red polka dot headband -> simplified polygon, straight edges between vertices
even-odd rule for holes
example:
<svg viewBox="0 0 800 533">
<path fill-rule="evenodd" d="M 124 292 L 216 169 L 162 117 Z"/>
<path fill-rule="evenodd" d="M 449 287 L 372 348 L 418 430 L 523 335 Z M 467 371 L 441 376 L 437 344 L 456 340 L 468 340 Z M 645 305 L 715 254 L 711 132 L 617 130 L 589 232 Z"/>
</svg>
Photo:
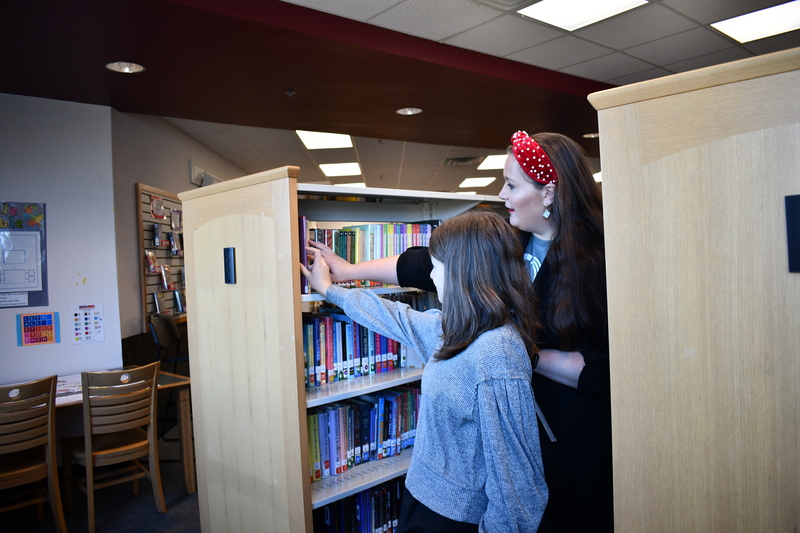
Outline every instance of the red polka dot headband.
<svg viewBox="0 0 800 533">
<path fill-rule="evenodd" d="M 517 161 L 525 173 L 534 180 L 543 184 L 556 183 L 558 179 L 557 173 L 548 156 L 541 146 L 524 131 L 519 131 L 511 136 L 513 154 Z"/>
</svg>

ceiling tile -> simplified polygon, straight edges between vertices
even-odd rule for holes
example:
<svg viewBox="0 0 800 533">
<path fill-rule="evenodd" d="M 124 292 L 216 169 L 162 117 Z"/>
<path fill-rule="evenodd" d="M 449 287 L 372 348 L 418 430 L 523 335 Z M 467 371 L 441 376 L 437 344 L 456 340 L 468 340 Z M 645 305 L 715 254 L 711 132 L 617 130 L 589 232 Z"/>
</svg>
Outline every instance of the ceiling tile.
<svg viewBox="0 0 800 533">
<path fill-rule="evenodd" d="M 673 74 L 673 72 L 660 68 L 655 68 L 609 80 L 608 83 L 620 86 L 649 80 Z"/>
<path fill-rule="evenodd" d="M 429 39 L 438 41 L 461 32 L 499 16 L 503 12 L 468 0 L 438 0 L 434 3 L 427 0 L 408 0 L 370 19 L 372 23 L 393 30 Z"/>
<path fill-rule="evenodd" d="M 734 46 L 730 41 L 703 27 L 693 29 L 634 47 L 626 49 L 625 53 L 657 65 L 669 64 L 688 59 L 707 53 L 719 51 Z"/>
<path fill-rule="evenodd" d="M 617 52 L 562 69 L 561 71 L 573 75 L 600 81 L 605 81 L 616 78 L 651 69 L 653 65 L 629 56 L 622 53 Z"/>
<path fill-rule="evenodd" d="M 800 47 L 800 30 L 789 32 L 766 38 L 746 43 L 742 47 L 759 55 Z"/>
<path fill-rule="evenodd" d="M 506 56 L 510 59 L 545 68 L 556 70 L 598 57 L 612 53 L 611 49 L 568 35 Z"/>
<path fill-rule="evenodd" d="M 576 31 L 575 35 L 614 49 L 623 49 L 638 45 L 684 31 L 696 26 L 693 22 L 657 4 L 648 4 L 603 21 L 591 25 Z"/>
<path fill-rule="evenodd" d="M 664 67 L 677 73 L 684 72 L 715 65 L 752 57 L 748 52 L 737 47 L 733 47 L 720 51 L 679 62 L 666 65 Z"/>
<path fill-rule="evenodd" d="M 405 0 L 282 0 L 282 1 L 311 8 L 317 10 L 360 21 L 366 21 L 370 18 Z"/>
<path fill-rule="evenodd" d="M 680 12 L 702 24 L 708 24 L 777 5 L 784 4 L 788 0 L 665 0 L 661 0 L 664 5 Z"/>
<path fill-rule="evenodd" d="M 445 43 L 501 57 L 550 40 L 563 36 L 563 32 L 554 29 L 537 23 L 517 15 L 507 14 L 477 26 L 455 36 L 445 40 Z"/>
</svg>

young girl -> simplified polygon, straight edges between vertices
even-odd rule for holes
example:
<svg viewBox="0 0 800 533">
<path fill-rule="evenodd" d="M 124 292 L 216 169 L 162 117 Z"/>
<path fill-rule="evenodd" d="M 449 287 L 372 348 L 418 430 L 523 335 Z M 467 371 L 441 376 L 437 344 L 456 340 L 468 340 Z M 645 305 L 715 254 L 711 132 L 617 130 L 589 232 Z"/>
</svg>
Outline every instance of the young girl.
<svg viewBox="0 0 800 533">
<path fill-rule="evenodd" d="M 537 530 L 548 499 L 540 451 L 536 414 L 531 386 L 532 370 L 531 358 L 537 353 L 533 338 L 538 328 L 535 296 L 522 260 L 523 251 L 511 225 L 491 211 L 473 210 L 447 220 L 431 234 L 430 249 L 434 269 L 430 274 L 443 309 L 418 313 L 402 303 L 389 301 L 362 289 L 346 289 L 332 285 L 329 268 L 317 248 L 308 248 L 314 259 L 312 268 L 300 267 L 313 288 L 331 303 L 342 308 L 354 320 L 415 350 L 426 364 L 422 379 L 423 394 L 413 458 L 409 467 L 399 521 L 399 532 L 532 532 Z"/>
</svg>

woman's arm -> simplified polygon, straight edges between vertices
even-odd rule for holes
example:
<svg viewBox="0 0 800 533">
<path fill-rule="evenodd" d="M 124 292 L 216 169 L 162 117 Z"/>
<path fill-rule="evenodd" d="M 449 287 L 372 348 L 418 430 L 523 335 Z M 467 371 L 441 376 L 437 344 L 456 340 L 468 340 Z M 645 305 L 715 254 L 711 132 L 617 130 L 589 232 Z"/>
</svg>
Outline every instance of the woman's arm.
<svg viewBox="0 0 800 533">
<path fill-rule="evenodd" d="M 314 241 L 307 241 L 310 246 L 317 249 L 328 265 L 332 281 L 369 280 L 389 284 L 398 284 L 397 273 L 397 266 L 398 256 L 394 256 L 352 264 L 334 253 L 331 248 L 324 244 Z"/>
<path fill-rule="evenodd" d="M 539 349 L 539 361 L 534 372 L 559 383 L 566 385 L 573 388 L 577 388 L 580 375 L 585 365 L 585 361 L 583 355 L 579 352 L 568 352 L 551 349 Z"/>
</svg>

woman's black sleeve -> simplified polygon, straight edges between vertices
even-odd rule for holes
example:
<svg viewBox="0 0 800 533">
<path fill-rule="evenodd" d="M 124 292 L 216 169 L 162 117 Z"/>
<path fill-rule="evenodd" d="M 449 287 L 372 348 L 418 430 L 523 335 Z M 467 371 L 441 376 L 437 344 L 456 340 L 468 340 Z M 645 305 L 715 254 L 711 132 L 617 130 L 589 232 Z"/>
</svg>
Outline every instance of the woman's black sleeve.
<svg viewBox="0 0 800 533">
<path fill-rule="evenodd" d="M 397 276 L 399 284 L 404 287 L 413 287 L 429 291 L 436 292 L 435 286 L 430 278 L 430 274 L 433 268 L 429 252 L 427 247 L 411 247 L 400 255 L 397 262 Z"/>
</svg>

